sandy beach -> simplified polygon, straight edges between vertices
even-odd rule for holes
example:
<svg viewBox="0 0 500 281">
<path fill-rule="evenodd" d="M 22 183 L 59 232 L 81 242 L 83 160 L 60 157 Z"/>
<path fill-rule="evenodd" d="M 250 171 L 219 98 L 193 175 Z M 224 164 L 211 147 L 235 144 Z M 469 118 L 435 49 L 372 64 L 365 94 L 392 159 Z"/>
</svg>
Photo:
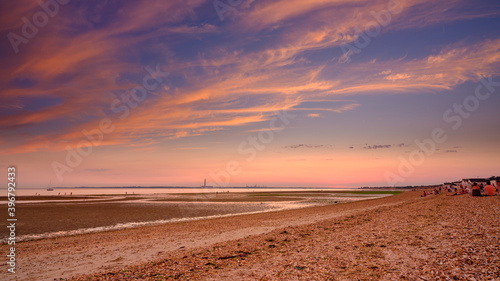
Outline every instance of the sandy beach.
<svg viewBox="0 0 500 281">
<path fill-rule="evenodd" d="M 382 194 L 354 194 L 335 191 L 295 191 L 291 192 L 258 192 L 206 193 L 166 193 L 131 195 L 120 194 L 79 196 L 24 196 L 18 198 L 16 241 L 22 241 L 62 235 L 66 232 L 71 231 L 70 235 L 79 234 L 85 231 L 100 232 L 102 227 L 108 230 L 114 230 L 128 227 L 128 224 L 160 224 L 172 221 L 187 220 L 209 217 L 225 216 L 244 213 L 253 213 L 296 208 L 318 205 L 325 205 L 360 199 L 373 198 L 377 196 L 386 196 Z M 0 228 L 5 228 L 7 224 L 7 212 L 3 212 L 1 216 Z M 0 235 L 0 242 L 4 242 L 8 234 L 3 231 Z"/>
<path fill-rule="evenodd" d="M 6 266 L 2 265 L 1 279 L 18 280 L 131 280 L 197 279 L 206 280 L 386 280 L 493 280 L 500 275 L 500 197 L 472 198 L 468 196 L 450 196 L 442 195 L 419 198 L 420 192 L 406 192 L 395 196 L 372 200 L 299 209 L 176 223 L 66 237 L 62 237 L 17 243 L 16 250 L 19 258 L 18 271 L 15 275 L 6 275 Z M 6 245 L 2 245 L 2 250 L 6 251 Z"/>
<path fill-rule="evenodd" d="M 334 0 L 295 1 L 279 0 L 104 0 L 82 1 L 56 0 L 3 0 L 0 11 L 2 42 L 0 52 L 0 281 L 177 280 L 417 280 L 500 280 L 500 28 L 500 0 L 372 0 L 356 1 Z"/>
</svg>

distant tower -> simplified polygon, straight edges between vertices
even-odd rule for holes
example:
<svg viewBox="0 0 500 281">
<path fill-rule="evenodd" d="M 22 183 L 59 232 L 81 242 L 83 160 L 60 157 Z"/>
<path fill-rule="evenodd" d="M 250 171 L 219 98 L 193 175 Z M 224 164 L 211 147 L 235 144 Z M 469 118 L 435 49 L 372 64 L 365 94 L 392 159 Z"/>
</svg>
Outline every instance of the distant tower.
<svg viewBox="0 0 500 281">
<path fill-rule="evenodd" d="M 204 183 L 203 187 L 206 187 L 206 178 L 204 179 Z"/>
</svg>

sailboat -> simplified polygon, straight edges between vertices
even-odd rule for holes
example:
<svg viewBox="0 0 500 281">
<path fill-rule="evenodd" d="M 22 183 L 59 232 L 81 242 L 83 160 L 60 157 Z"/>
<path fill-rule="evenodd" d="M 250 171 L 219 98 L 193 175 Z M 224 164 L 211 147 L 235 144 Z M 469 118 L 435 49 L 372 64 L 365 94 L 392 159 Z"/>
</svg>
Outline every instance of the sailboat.
<svg viewBox="0 0 500 281">
<path fill-rule="evenodd" d="M 46 190 L 49 191 L 54 191 L 53 187 L 52 189 L 51 186 L 51 181 L 50 179 L 49 186 Z"/>
</svg>

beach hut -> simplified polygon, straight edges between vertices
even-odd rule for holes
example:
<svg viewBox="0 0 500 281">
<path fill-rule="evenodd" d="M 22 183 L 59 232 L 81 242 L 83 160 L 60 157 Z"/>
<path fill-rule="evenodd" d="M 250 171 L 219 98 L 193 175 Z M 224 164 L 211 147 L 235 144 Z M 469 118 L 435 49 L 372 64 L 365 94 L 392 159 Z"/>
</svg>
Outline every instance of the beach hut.
<svg viewBox="0 0 500 281">
<path fill-rule="evenodd" d="M 461 184 L 463 188 L 469 187 L 470 188 L 472 187 L 471 182 L 470 183 L 469 179 L 461 179 L 463 180 L 459 183 Z"/>
<path fill-rule="evenodd" d="M 492 176 L 494 177 L 490 177 L 489 180 L 490 184 L 498 188 L 500 183 L 500 177 L 496 176 Z"/>
<path fill-rule="evenodd" d="M 483 186 L 487 185 L 489 181 L 487 180 L 489 179 L 481 178 L 477 178 L 479 179 L 475 179 L 475 183 L 477 183 L 479 185 L 483 185 Z"/>
<path fill-rule="evenodd" d="M 471 187 L 475 185 L 476 184 L 480 185 L 482 184 L 484 186 L 488 184 L 489 180 L 484 178 L 468 178 L 470 179 L 465 179 L 468 187 Z"/>
</svg>

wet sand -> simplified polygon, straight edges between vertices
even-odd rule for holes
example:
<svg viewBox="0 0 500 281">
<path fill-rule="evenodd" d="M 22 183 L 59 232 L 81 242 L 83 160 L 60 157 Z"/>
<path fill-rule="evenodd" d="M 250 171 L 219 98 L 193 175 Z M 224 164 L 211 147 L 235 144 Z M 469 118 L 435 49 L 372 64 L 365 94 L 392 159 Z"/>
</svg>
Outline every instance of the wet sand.
<svg viewBox="0 0 500 281">
<path fill-rule="evenodd" d="M 0 264 L 0 279 L 8 277 L 12 280 L 52 280 L 56 278 L 66 278 L 72 275 L 112 270 L 116 270 L 129 265 L 139 264 L 158 259 L 167 254 L 179 251 L 209 246 L 215 243 L 266 233 L 278 228 L 297 225 L 301 225 L 337 217 L 375 208 L 384 205 L 396 204 L 405 198 L 397 197 L 363 201 L 350 203 L 273 212 L 225 217 L 212 219 L 174 223 L 113 231 L 62 237 L 16 243 L 16 252 L 18 256 L 17 271 L 16 275 L 6 275 L 7 264 Z M 7 251 L 7 245 L 1 245 L 2 251 Z"/>
<path fill-rule="evenodd" d="M 33 237 L 38 234 L 113 226 L 113 225 L 140 222 L 152 222 L 162 220 L 205 217 L 241 213 L 259 212 L 287 207 L 292 208 L 294 203 L 317 204 L 331 204 L 337 202 L 342 202 L 342 199 L 329 199 L 334 195 L 347 196 L 347 193 L 318 192 L 282 192 L 278 193 L 266 192 L 257 192 L 253 193 L 235 193 L 173 194 L 135 195 L 63 196 L 30 196 L 17 198 L 16 216 L 18 220 L 16 234 L 20 239 L 29 234 Z M 4 230 L 7 220 L 7 212 L 2 212 L 0 227 Z M 8 232 L 0 232 L 0 240 L 5 240 Z M 300 208 L 304 204 L 295 204 Z"/>
<path fill-rule="evenodd" d="M 202 221 L 192 224 L 186 229 L 178 228 L 168 234 L 175 235 L 187 231 L 191 234 L 196 233 L 192 241 L 206 241 L 205 245 L 174 239 L 171 243 L 180 242 L 174 251 L 167 245 L 157 244 L 154 249 L 159 251 L 157 258 L 141 264 L 128 263 L 125 267 L 117 268 L 112 266 L 97 268 L 102 273 L 76 276 L 72 280 L 305 280 L 498 280 L 500 273 L 500 196 L 475 198 L 467 195 L 457 196 L 438 195 L 419 198 L 420 192 L 408 192 L 394 197 L 339 205 L 287 211 L 211 221 Z M 236 232 L 239 227 L 245 234 Z M 125 257 L 121 255 L 116 260 L 121 260 Z"/>
<path fill-rule="evenodd" d="M 107 203 L 79 204 L 70 203 L 64 204 L 53 204 L 40 206 L 32 205 L 19 207 L 17 212 L 18 222 L 17 235 L 22 236 L 30 234 L 38 234 L 109 226 L 134 222 L 139 222 L 174 219 L 175 218 L 184 218 L 230 214 L 234 212 L 246 212 L 261 211 L 271 208 L 266 205 L 260 204 L 231 204 L 217 205 L 202 203 L 156 203 L 141 204 Z M 1 232 L 5 236 L 5 232 Z"/>
</svg>

